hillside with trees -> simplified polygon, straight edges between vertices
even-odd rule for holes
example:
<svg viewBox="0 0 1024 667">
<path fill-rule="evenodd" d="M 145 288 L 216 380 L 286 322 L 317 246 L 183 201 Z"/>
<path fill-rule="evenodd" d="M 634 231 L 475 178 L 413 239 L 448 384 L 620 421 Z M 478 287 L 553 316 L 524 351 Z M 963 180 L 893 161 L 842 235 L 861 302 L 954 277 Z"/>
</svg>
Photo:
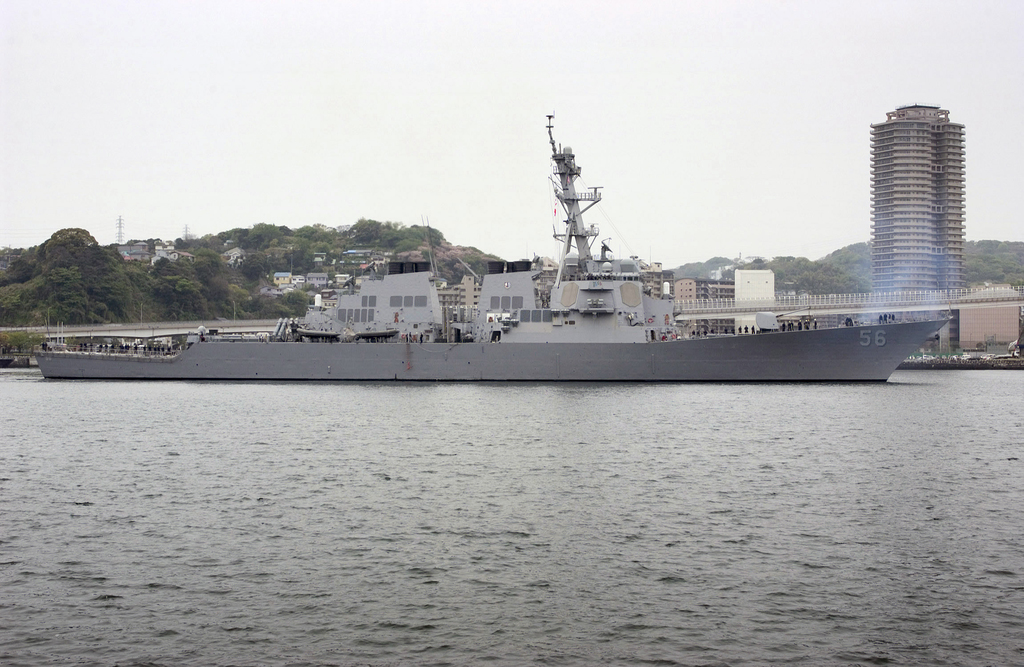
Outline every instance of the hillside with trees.
<svg viewBox="0 0 1024 667">
<path fill-rule="evenodd" d="M 705 262 L 682 265 L 675 270 L 675 277 L 708 278 L 719 270 L 723 279 L 732 279 L 736 269 L 772 269 L 775 273 L 775 282 L 777 290 L 792 290 L 798 293 L 825 294 L 863 293 L 872 291 L 870 246 L 866 243 L 858 243 L 839 249 L 818 260 L 790 256 L 776 257 L 769 260 L 757 259 L 747 262 L 739 262 L 722 257 L 713 258 Z M 977 286 L 989 283 L 1006 283 L 1016 286 L 1024 286 L 1024 242 L 982 241 L 965 242 L 965 259 L 968 286 Z"/>
<path fill-rule="evenodd" d="M 986 283 L 1007 283 L 1017 286 L 1024 285 L 1024 242 L 1013 242 L 989 240 L 965 243 L 965 259 L 968 285 L 978 285 Z"/>
<path fill-rule="evenodd" d="M 174 249 L 191 255 L 188 260 L 125 261 L 115 245 L 101 246 L 86 230 L 74 228 L 60 230 L 41 245 L 16 253 L 7 270 L 0 274 L 0 324 L 11 326 L 56 323 L 72 324 L 213 319 L 218 317 L 270 319 L 303 315 L 312 296 L 300 289 L 275 297 L 260 295 L 260 287 L 271 283 L 274 272 L 343 274 L 358 274 L 366 260 L 365 253 L 351 254 L 353 250 L 385 254 L 399 261 L 427 258 L 432 247 L 440 277 L 458 282 L 465 272 L 462 261 L 479 273 L 485 272 L 486 261 L 498 258 L 478 250 L 451 245 L 437 229 L 363 219 L 342 231 L 317 224 L 296 229 L 264 223 L 197 238 L 175 239 Z M 221 255 L 234 247 L 245 251 L 245 258 L 236 266 L 229 265 Z M 163 242 L 159 239 L 142 240 L 150 250 Z"/>
</svg>

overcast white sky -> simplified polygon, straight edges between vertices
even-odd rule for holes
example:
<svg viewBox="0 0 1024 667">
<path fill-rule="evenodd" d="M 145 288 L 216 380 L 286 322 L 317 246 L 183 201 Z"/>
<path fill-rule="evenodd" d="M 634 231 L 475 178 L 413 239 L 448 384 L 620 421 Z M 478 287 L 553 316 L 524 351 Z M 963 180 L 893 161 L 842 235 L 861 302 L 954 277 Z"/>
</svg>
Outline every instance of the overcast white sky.
<svg viewBox="0 0 1024 667">
<path fill-rule="evenodd" d="M 115 242 L 116 219 L 123 215 L 127 238 L 199 236 L 264 222 L 290 226 L 351 224 L 363 217 L 418 225 L 424 215 L 452 241 L 511 259 L 555 253 L 546 114 L 555 112 L 555 139 L 574 148 L 587 186 L 603 186 L 604 202 L 586 215 L 620 256 L 635 254 L 671 266 L 721 255 L 804 255 L 813 259 L 870 237 L 869 128 L 900 104 L 938 103 L 967 128 L 967 239 L 1024 240 L 1024 1 L 927 1 L 544 2 L 218 1 L 104 1 L 0 0 L 0 246 L 35 246 L 63 227 L 83 227 L 104 244 Z"/>
</svg>

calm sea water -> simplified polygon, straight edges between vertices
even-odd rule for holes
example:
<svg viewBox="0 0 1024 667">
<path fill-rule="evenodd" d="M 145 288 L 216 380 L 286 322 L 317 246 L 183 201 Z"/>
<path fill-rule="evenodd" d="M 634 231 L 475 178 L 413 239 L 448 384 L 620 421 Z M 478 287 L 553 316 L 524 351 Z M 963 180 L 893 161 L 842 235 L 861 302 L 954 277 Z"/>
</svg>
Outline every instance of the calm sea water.
<svg viewBox="0 0 1024 667">
<path fill-rule="evenodd" d="M 903 372 L 884 385 L 268 384 L 55 382 L 28 371 L 3 371 L 0 385 L 0 665 L 205 665 L 1022 665 L 1024 652 L 1024 374 L 1007 371 Z"/>
</svg>

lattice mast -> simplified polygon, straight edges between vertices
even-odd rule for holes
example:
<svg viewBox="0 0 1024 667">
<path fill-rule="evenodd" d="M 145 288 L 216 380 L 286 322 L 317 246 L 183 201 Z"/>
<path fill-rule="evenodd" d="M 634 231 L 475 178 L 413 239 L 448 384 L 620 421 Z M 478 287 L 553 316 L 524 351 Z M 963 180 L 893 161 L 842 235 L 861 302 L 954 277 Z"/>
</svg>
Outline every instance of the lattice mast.
<svg viewBox="0 0 1024 667">
<path fill-rule="evenodd" d="M 557 145 L 553 137 L 553 115 L 547 115 L 548 123 L 547 127 L 552 151 L 554 193 L 566 213 L 564 233 L 553 235 L 557 240 L 564 241 L 555 286 L 560 285 L 565 270 L 566 258 L 574 246 L 578 253 L 580 266 L 584 268 L 593 257 L 591 250 L 592 239 L 599 235 L 599 229 L 594 225 L 585 228 L 581 215 L 601 200 L 600 187 L 589 188 L 590 192 L 576 192 L 574 181 L 580 176 L 582 169 L 577 165 L 571 148 Z M 580 201 L 590 203 L 581 209 Z"/>
</svg>

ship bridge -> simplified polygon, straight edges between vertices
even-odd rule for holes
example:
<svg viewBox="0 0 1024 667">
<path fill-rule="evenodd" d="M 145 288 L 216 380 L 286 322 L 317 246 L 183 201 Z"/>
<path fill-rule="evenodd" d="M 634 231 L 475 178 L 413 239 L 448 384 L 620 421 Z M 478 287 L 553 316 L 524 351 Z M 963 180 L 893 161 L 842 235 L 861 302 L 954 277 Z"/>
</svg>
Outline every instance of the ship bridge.
<svg viewBox="0 0 1024 667">
<path fill-rule="evenodd" d="M 1012 306 L 1024 306 L 1024 287 L 982 287 L 968 289 L 847 294 L 783 296 L 764 299 L 741 300 L 729 299 L 689 300 L 675 302 L 673 311 L 678 321 L 713 318 L 722 319 L 759 312 L 770 312 L 787 316 L 801 316 L 887 312 L 939 311 Z"/>
</svg>

